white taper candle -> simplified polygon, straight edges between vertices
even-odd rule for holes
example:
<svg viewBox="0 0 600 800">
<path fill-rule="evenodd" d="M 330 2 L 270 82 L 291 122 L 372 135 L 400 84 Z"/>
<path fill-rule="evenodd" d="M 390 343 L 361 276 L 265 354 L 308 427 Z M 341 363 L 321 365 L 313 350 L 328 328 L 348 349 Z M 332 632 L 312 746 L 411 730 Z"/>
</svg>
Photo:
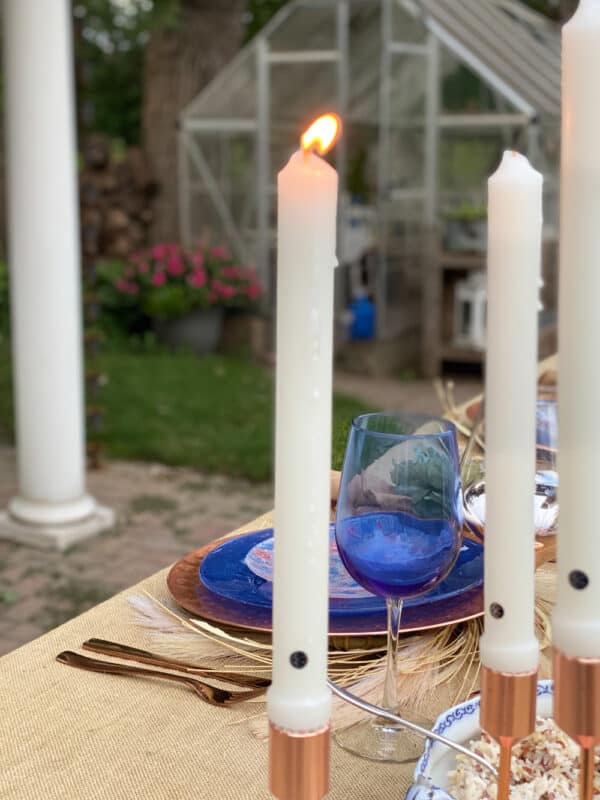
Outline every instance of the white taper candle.
<svg viewBox="0 0 600 800">
<path fill-rule="evenodd" d="M 562 129 L 560 257 L 559 318 L 559 445 L 558 463 L 559 485 L 558 584 L 557 602 L 553 617 L 553 644 L 567 656 L 600 658 L 600 537 L 596 522 L 597 469 L 600 450 L 600 317 L 600 109 L 598 83 L 600 79 L 600 0 L 582 0 L 574 16 L 563 28 L 562 81 L 563 112 Z"/>
<path fill-rule="evenodd" d="M 307 732 L 321 729 L 330 722 L 331 694 L 326 685 L 328 642 L 328 588 L 331 437 L 333 305 L 338 180 L 336 171 L 315 153 L 297 151 L 278 177 L 277 355 L 276 408 L 274 595 L 273 602 L 273 674 L 268 696 L 268 714 L 272 724 L 292 732 Z"/>
<path fill-rule="evenodd" d="M 499 672 L 522 673 L 534 670 L 538 663 L 538 645 L 534 630 L 534 526 L 536 386 L 538 293 L 541 266 L 542 176 L 532 168 L 525 156 L 507 150 L 497 171 L 490 177 L 488 185 L 488 205 L 487 346 L 485 391 L 486 485 L 485 564 L 485 632 L 481 640 L 481 657 L 483 665 Z"/>
</svg>

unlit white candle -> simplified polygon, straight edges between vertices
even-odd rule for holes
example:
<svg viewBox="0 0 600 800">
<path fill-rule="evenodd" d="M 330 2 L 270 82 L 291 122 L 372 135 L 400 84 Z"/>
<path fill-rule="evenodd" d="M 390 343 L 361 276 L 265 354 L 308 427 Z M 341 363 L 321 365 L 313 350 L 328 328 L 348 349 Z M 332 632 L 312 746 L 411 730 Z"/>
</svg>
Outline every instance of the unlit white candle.
<svg viewBox="0 0 600 800">
<path fill-rule="evenodd" d="M 293 732 L 315 731 L 328 725 L 331 708 L 331 694 L 327 687 L 329 523 L 330 499 L 333 306 L 338 178 L 335 170 L 317 155 L 297 151 L 278 177 L 277 335 L 274 592 L 273 603 L 273 674 L 268 696 L 268 710 L 271 723 Z"/>
<path fill-rule="evenodd" d="M 532 497 L 535 489 L 535 447 L 537 336 L 537 317 L 541 256 L 542 206 L 542 176 L 533 169 L 525 157 L 513 151 L 506 151 L 498 169 L 488 181 L 488 261 L 487 294 L 488 298 L 485 403 L 486 475 L 485 576 L 485 632 L 481 640 L 481 660 L 484 665 L 496 671 L 515 673 L 529 672 L 537 667 L 539 655 L 534 626 L 534 520 Z M 495 616 L 489 611 L 494 603 L 502 610 L 502 616 Z"/>
<path fill-rule="evenodd" d="M 600 0 L 583 0 L 574 16 L 563 28 L 563 111 L 562 136 L 559 316 L 559 447 L 558 460 L 559 488 L 558 583 L 557 602 L 553 617 L 553 643 L 567 656 L 600 658 L 600 536 L 597 529 L 598 470 L 600 447 L 600 109 L 598 90 L 600 75 Z M 589 583 L 584 587 L 575 579 L 574 572 L 582 572 Z"/>
</svg>

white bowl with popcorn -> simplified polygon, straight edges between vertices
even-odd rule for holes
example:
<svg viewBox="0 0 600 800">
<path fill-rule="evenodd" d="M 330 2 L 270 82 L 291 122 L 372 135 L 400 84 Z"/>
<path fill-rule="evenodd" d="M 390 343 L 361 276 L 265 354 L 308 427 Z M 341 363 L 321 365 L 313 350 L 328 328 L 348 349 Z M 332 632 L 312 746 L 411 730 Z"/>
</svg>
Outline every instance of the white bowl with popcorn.
<svg viewBox="0 0 600 800">
<path fill-rule="evenodd" d="M 579 747 L 558 729 L 552 720 L 553 682 L 546 680 L 538 682 L 536 733 L 514 747 L 513 754 L 513 786 L 510 800 L 537 800 L 553 796 L 565 800 L 578 799 L 578 765 Z M 416 766 L 413 785 L 406 794 L 406 800 L 494 800 L 496 796 L 495 778 L 490 772 L 473 760 L 461 755 L 440 743 L 430 740 Z M 498 746 L 481 732 L 479 721 L 479 696 L 445 711 L 437 719 L 433 728 L 435 732 L 472 749 L 497 767 Z M 600 778 L 597 785 L 600 791 Z"/>
</svg>

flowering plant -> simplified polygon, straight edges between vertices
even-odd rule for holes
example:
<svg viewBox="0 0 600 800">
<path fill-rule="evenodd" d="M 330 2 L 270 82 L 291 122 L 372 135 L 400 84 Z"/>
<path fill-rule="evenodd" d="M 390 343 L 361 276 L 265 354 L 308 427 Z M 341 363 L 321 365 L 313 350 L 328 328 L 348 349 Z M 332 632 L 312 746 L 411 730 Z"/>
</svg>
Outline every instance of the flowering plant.
<svg viewBox="0 0 600 800">
<path fill-rule="evenodd" d="M 115 289 L 129 305 L 137 305 L 149 317 L 162 320 L 178 318 L 196 309 L 218 307 L 246 307 L 255 302 L 262 294 L 262 287 L 254 269 L 237 265 L 226 247 L 218 245 L 213 246 L 201 245 L 189 250 L 174 243 L 157 244 L 147 251 L 134 253 L 127 264 L 121 266 L 117 274 L 113 274 L 112 282 Z"/>
</svg>

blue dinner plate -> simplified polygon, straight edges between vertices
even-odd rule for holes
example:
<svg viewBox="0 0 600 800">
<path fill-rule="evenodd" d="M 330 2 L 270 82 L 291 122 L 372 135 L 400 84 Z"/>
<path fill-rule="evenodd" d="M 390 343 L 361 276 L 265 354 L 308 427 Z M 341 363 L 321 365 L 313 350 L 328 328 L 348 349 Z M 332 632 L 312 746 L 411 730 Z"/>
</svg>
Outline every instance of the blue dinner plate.
<svg viewBox="0 0 600 800">
<path fill-rule="evenodd" d="M 240 536 L 226 541 L 207 554 L 200 564 L 199 575 L 201 583 L 211 592 L 237 604 L 271 610 L 272 601 L 272 581 L 273 529 L 265 529 Z M 465 538 L 453 569 L 447 578 L 427 594 L 407 601 L 405 605 L 406 609 L 448 603 L 465 594 L 472 594 L 483 585 L 483 546 Z M 330 614 L 332 618 L 353 615 L 381 614 L 385 612 L 385 600 L 369 593 L 356 583 L 346 570 L 339 556 L 335 542 L 334 527 L 333 523 L 330 527 Z"/>
</svg>

